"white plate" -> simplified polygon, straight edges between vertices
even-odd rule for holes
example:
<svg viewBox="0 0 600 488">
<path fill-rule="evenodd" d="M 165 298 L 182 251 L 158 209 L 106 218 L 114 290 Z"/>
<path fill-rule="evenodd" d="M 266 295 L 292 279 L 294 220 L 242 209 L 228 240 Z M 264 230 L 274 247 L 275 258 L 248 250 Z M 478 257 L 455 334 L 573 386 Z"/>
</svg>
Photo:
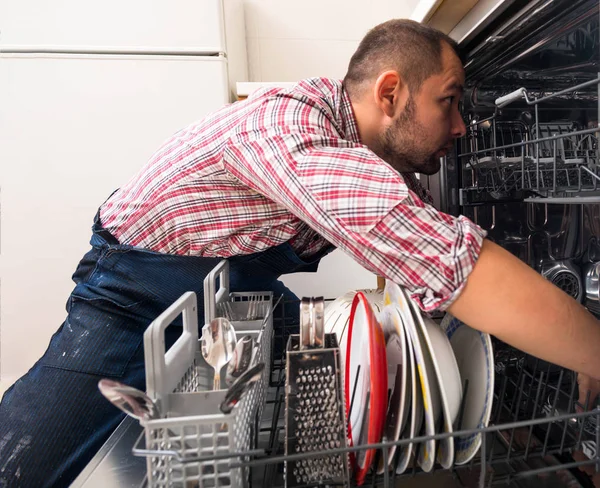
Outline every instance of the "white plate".
<svg viewBox="0 0 600 488">
<path fill-rule="evenodd" d="M 465 397 L 462 424 L 456 427 L 460 430 L 466 430 L 487 427 L 489 423 L 492 408 L 494 385 L 494 358 L 491 338 L 489 334 L 473 329 L 448 313 L 442 321 L 441 326 L 449 339 L 457 361 L 462 385 L 468 380 L 468 386 Z M 456 449 L 455 464 L 460 465 L 468 463 L 476 454 L 481 444 L 481 433 L 456 438 Z"/>
<path fill-rule="evenodd" d="M 347 338 L 347 333 L 352 303 L 357 291 L 361 291 L 371 305 L 374 312 L 379 313 L 383 307 L 383 290 L 354 290 L 346 293 L 327 305 L 324 318 L 325 324 L 325 333 L 336 333 L 340 350 L 341 366 L 343 371 L 346 354 Z"/>
<path fill-rule="evenodd" d="M 453 433 L 453 423 L 459 412 L 462 396 L 461 380 L 458 366 L 451 345 L 444 331 L 432 320 L 423 316 L 420 310 L 414 302 L 409 300 L 415 321 L 418 323 L 420 336 L 427 347 L 427 352 L 431 358 L 440 394 L 443 417 L 443 432 L 448 433 Z M 444 468 L 449 469 L 453 464 L 455 455 L 454 438 L 450 436 L 439 441 L 438 460 Z"/>
<path fill-rule="evenodd" d="M 384 294 L 384 304 L 394 303 L 398 304 L 406 330 L 412 342 L 418 377 L 420 381 L 424 413 L 424 435 L 431 436 L 435 435 L 436 420 L 441 416 L 440 394 L 432 363 L 428 353 L 422 347 L 418 329 L 413 319 L 409 303 L 399 286 L 387 279 Z M 436 443 L 434 438 L 419 445 L 418 464 L 426 472 L 431 471 L 435 463 Z"/>
<path fill-rule="evenodd" d="M 411 439 L 417 436 L 421 429 L 423 421 L 423 400 L 418 375 L 416 374 L 415 359 L 412 342 L 406 334 L 405 335 L 408 355 L 407 368 L 411 398 L 408 412 L 410 420 L 402 434 L 400 439 Z M 412 443 L 401 446 L 396 472 L 398 474 L 404 473 L 410 463 L 415 445 Z"/>
<path fill-rule="evenodd" d="M 384 428 L 384 434 L 388 442 L 398 441 L 405 428 L 408 416 L 408 405 L 410 405 L 412 393 L 408 373 L 410 367 L 404 329 L 401 314 L 396 304 L 385 306 L 379 315 L 379 320 L 382 326 L 386 343 L 386 353 L 387 361 L 389 401 L 386 416 L 386 422 Z M 393 463 L 393 459 L 397 446 L 391 446 L 388 452 L 388 466 Z M 380 457 L 377 471 L 380 475 L 384 470 L 383 457 Z"/>
</svg>

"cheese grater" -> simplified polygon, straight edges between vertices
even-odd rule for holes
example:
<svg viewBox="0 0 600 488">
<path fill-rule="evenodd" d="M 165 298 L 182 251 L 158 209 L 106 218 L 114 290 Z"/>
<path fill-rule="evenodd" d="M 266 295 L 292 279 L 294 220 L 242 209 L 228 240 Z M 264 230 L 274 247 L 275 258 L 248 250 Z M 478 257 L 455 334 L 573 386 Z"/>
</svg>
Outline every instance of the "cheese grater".
<svg viewBox="0 0 600 488">
<path fill-rule="evenodd" d="M 303 454 L 319 451 L 330 451 L 346 447 L 346 433 L 345 410 L 340 362 L 340 352 L 335 334 L 324 334 L 324 300 L 320 297 L 312 299 L 303 298 L 300 307 L 300 334 L 290 336 L 287 347 L 286 388 L 286 426 L 285 451 L 286 455 Z M 349 473 L 347 453 L 336 454 L 289 461 L 285 462 L 286 487 L 313 485 L 324 485 L 349 486 Z"/>
</svg>

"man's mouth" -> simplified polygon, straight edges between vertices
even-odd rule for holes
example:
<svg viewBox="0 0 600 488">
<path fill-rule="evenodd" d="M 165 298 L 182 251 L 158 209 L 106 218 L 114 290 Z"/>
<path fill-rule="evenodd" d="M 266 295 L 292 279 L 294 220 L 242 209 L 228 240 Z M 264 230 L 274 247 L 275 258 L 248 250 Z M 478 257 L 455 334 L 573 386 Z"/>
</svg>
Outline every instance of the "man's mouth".
<svg viewBox="0 0 600 488">
<path fill-rule="evenodd" d="M 442 147 L 436 154 L 436 156 L 442 157 L 446 155 L 452 149 L 453 145 L 452 144 Z"/>
</svg>

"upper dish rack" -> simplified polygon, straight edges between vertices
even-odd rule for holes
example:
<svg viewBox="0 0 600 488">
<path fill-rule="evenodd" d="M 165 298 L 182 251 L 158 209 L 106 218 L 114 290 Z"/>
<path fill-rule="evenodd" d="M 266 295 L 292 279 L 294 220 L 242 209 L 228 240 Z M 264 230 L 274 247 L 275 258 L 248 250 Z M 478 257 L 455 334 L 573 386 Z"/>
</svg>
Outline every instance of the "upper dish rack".
<svg viewBox="0 0 600 488">
<path fill-rule="evenodd" d="M 524 87 L 495 100 L 496 109 L 493 115 L 484 119 L 473 118 L 468 125 L 466 143 L 458 157 L 464 170 L 465 185 L 461 195 L 461 204 L 473 203 L 473 199 L 467 199 L 466 194 L 481 193 L 489 195 L 492 200 L 509 200 L 513 199 L 531 201 L 542 198 L 559 200 L 565 203 L 589 201 L 600 202 L 600 172 L 598 166 L 598 134 L 600 130 L 596 122 L 585 127 L 571 120 L 560 120 L 544 121 L 540 119 L 540 106 L 549 101 L 600 84 L 600 77 L 545 96 L 532 97 Z M 518 120 L 499 120 L 500 109 L 519 100 L 534 108 L 534 114 L 524 110 Z"/>
</svg>

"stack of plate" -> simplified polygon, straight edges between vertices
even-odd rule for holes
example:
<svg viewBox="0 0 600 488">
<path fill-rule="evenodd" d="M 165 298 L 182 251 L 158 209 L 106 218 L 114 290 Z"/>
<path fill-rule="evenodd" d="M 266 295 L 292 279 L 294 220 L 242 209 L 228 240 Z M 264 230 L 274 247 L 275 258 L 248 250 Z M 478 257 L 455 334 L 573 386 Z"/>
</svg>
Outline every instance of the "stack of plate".
<svg viewBox="0 0 600 488">
<path fill-rule="evenodd" d="M 331 303 L 325 310 L 325 331 L 337 334 L 345 370 L 345 395 L 349 444 L 354 446 L 426 436 L 487 426 L 490 418 L 494 383 L 494 367 L 490 335 L 472 329 L 447 313 L 440 326 L 424 315 L 398 285 L 388 281 L 384 290 L 369 290 L 349 292 Z M 436 461 L 444 468 L 469 462 L 476 454 L 481 444 L 481 433 L 463 436 L 451 436 L 441 439 L 390 447 L 387 454 L 388 469 L 395 468 L 397 473 L 403 473 L 415 458 L 423 471 L 431 471 Z M 357 484 L 361 485 L 371 469 L 381 473 L 386 469 L 382 455 L 375 467 L 376 450 L 364 450 L 350 457 Z"/>
</svg>

